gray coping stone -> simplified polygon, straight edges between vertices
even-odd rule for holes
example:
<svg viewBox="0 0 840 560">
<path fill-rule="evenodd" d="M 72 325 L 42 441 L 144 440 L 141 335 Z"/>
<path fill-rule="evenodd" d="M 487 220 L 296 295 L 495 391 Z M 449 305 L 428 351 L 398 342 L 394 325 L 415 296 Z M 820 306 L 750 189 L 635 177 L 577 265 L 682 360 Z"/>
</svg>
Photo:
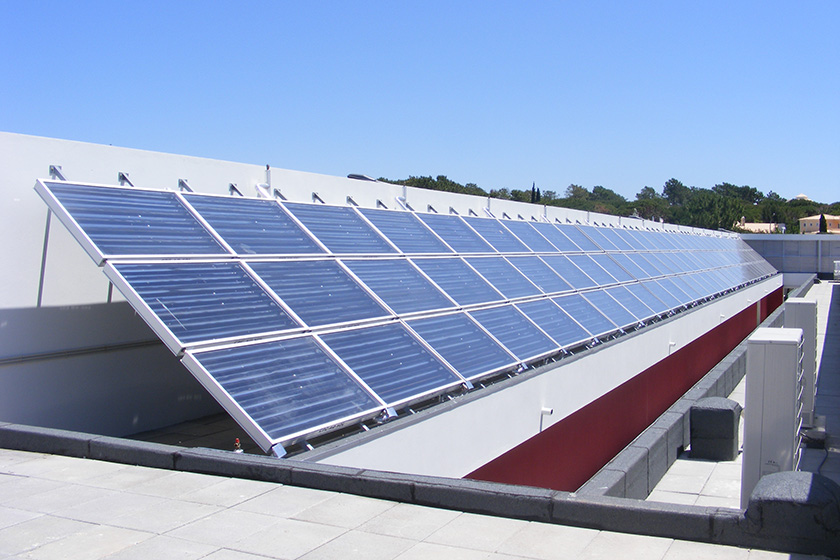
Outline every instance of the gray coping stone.
<svg viewBox="0 0 840 560">
<path fill-rule="evenodd" d="M 736 525 L 741 518 L 741 511 L 735 510 L 654 502 L 642 502 L 621 498 L 567 495 L 558 494 L 554 499 L 552 511 L 552 521 L 556 523 L 605 530 L 707 542 L 718 542 L 717 536 L 722 532 L 718 525 Z"/>
<path fill-rule="evenodd" d="M 752 492 L 745 516 L 745 531 L 761 537 L 775 548 L 784 549 L 810 550 L 814 553 L 840 557 L 840 487 L 833 480 L 815 473 L 790 471 L 767 475 L 761 478 Z"/>
<path fill-rule="evenodd" d="M 622 470 L 611 469 L 608 464 L 597 473 L 579 489 L 577 493 L 581 495 L 624 497 L 625 491 L 625 477 L 626 473 Z"/>
<path fill-rule="evenodd" d="M 11 449 L 35 452 L 47 453 L 77 457 L 87 457 L 89 453 L 89 443 L 91 439 L 98 436 L 73 431 L 16 424 L 7 424 L 0 428 L 0 447 Z"/>
<path fill-rule="evenodd" d="M 691 448 L 690 455 L 692 459 L 696 459 L 714 461 L 732 461 L 736 459 L 739 453 L 739 443 L 737 438 L 730 439 L 720 438 L 702 438 L 696 437 L 691 439 Z"/>
<path fill-rule="evenodd" d="M 668 445 L 667 430 L 659 427 L 650 427 L 637 437 L 630 445 L 647 449 L 647 474 L 648 480 L 646 497 L 666 473 L 670 465 L 668 458 Z"/>
<path fill-rule="evenodd" d="M 517 518 L 526 520 L 547 522 L 551 521 L 552 500 L 558 492 L 553 490 L 464 479 L 451 479 L 415 476 L 414 493 L 415 500 L 418 504 L 475 513 Z"/>
<path fill-rule="evenodd" d="M 250 479 L 270 482 L 287 483 L 291 482 L 291 470 L 287 465 L 288 461 L 271 457 L 204 448 L 191 448 L 177 451 L 175 466 L 177 470 Z"/>
<path fill-rule="evenodd" d="M 89 445 L 89 458 L 94 459 L 157 468 L 174 469 L 177 453 L 184 448 L 150 442 L 138 441 L 106 436 L 91 438 Z"/>
<path fill-rule="evenodd" d="M 681 449 L 687 445 L 686 439 L 684 435 L 688 425 L 685 415 L 670 411 L 666 411 L 652 424 L 651 428 L 658 428 L 666 430 L 666 441 L 667 463 L 669 467 L 675 462 L 679 455 Z"/>
<path fill-rule="evenodd" d="M 649 495 L 650 491 L 648 484 L 648 449 L 641 447 L 636 447 L 628 446 L 617 456 L 610 463 L 610 468 L 625 471 L 625 488 L 623 497 L 643 500 Z"/>
</svg>

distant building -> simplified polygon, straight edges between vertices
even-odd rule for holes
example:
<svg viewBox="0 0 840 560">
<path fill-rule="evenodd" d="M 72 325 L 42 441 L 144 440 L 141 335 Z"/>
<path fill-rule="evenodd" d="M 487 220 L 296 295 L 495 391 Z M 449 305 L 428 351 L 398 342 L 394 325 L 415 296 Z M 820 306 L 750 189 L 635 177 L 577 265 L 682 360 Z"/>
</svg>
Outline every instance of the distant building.
<svg viewBox="0 0 840 560">
<path fill-rule="evenodd" d="M 737 228 L 746 232 L 753 233 L 773 234 L 776 233 L 785 233 L 786 229 L 786 225 L 783 223 L 780 224 L 776 223 L 747 223 L 744 217 L 742 217 L 739 223 L 736 224 Z"/>
<path fill-rule="evenodd" d="M 815 215 L 813 216 L 805 217 L 799 219 L 799 223 L 800 233 L 804 234 L 811 233 L 819 233 L 820 229 L 820 219 L 821 215 Z M 826 213 L 825 217 L 827 225 L 827 233 L 840 233 L 840 216 L 828 215 Z"/>
<path fill-rule="evenodd" d="M 810 200 L 810 199 L 807 195 L 803 194 L 800 194 L 796 196 L 795 195 L 794 200 Z"/>
</svg>

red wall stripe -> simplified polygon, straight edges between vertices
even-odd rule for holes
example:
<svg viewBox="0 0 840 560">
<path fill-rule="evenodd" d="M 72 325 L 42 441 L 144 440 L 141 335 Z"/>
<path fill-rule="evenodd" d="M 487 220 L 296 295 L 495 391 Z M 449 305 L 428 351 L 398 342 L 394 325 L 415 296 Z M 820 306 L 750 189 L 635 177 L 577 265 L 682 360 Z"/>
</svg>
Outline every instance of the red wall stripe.
<svg viewBox="0 0 840 560">
<path fill-rule="evenodd" d="M 689 344 L 583 408 L 469 474 L 466 478 L 571 491 L 580 487 L 718 363 L 757 327 L 756 318 L 759 313 L 762 321 L 783 302 L 783 290 L 779 288 L 756 304 L 750 306 Z"/>
</svg>

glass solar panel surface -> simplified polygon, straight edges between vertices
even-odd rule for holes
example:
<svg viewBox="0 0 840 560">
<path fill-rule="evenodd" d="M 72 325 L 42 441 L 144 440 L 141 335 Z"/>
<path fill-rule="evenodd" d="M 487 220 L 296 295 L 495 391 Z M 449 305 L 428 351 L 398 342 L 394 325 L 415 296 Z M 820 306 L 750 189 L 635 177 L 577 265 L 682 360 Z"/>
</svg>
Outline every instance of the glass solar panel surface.
<svg viewBox="0 0 840 560">
<path fill-rule="evenodd" d="M 515 306 L 535 323 L 563 348 L 574 346 L 591 339 L 592 335 L 566 313 L 550 300 L 537 300 L 518 304 Z"/>
<path fill-rule="evenodd" d="M 515 359 L 483 331 L 463 313 L 408 321 L 408 325 L 414 330 L 440 355 L 464 377 L 468 379 L 474 379 L 509 367 L 516 363 Z"/>
<path fill-rule="evenodd" d="M 533 252 L 556 252 L 557 250 L 530 222 L 506 220 L 500 221 L 508 229 Z"/>
<path fill-rule="evenodd" d="M 197 353 L 193 357 L 272 440 L 282 440 L 345 419 L 381 409 L 381 404 L 327 355 L 310 337 L 232 347 Z"/>
<path fill-rule="evenodd" d="M 506 259 L 545 293 L 555 293 L 573 290 L 571 285 L 560 277 L 554 270 L 538 257 L 534 256 L 513 256 Z"/>
<path fill-rule="evenodd" d="M 540 258 L 547 264 L 559 275 L 575 289 L 582 289 L 595 286 L 596 282 L 581 270 L 565 256 L 559 255 L 545 255 Z"/>
<path fill-rule="evenodd" d="M 554 224 L 541 222 L 536 222 L 531 225 L 542 234 L 545 238 L 549 240 L 554 247 L 556 251 L 565 252 L 576 252 L 582 250 Z"/>
<path fill-rule="evenodd" d="M 462 260 L 457 258 L 441 259 L 430 259 L 414 259 L 413 262 L 419 266 L 438 286 L 460 305 L 467 305 L 483 303 L 506 299 L 503 295 L 497 291 Z"/>
<path fill-rule="evenodd" d="M 510 305 L 473 311 L 469 314 L 511 351 L 515 354 L 520 361 L 526 361 L 556 351 L 559 347 L 520 312 L 514 307 Z"/>
<path fill-rule="evenodd" d="M 571 255 L 567 258 L 584 272 L 588 276 L 593 280 L 594 284 L 600 286 L 612 284 L 618 282 L 611 275 L 593 260 L 591 255 Z"/>
<path fill-rule="evenodd" d="M 356 254 L 369 253 L 376 254 L 397 252 L 351 208 L 299 203 L 285 203 L 285 207 L 296 217 L 333 253 L 346 254 Z"/>
<path fill-rule="evenodd" d="M 618 326 L 605 316 L 597 309 L 579 294 L 572 294 L 551 299 L 553 301 L 595 337 L 614 331 Z"/>
<path fill-rule="evenodd" d="M 457 306 L 421 274 L 409 261 L 400 259 L 378 259 L 376 260 L 345 260 L 344 264 L 355 274 L 395 312 L 401 314 L 449 308 Z"/>
<path fill-rule="evenodd" d="M 185 194 L 185 199 L 231 247 L 234 251 L 242 255 L 265 254 L 323 254 L 324 250 L 315 243 L 282 209 L 276 201 L 191 194 Z"/>
<path fill-rule="evenodd" d="M 361 213 L 395 245 L 404 253 L 410 254 L 425 253 L 451 253 L 452 251 L 437 237 L 414 215 L 410 213 L 399 211 L 368 209 L 360 209 Z"/>
<path fill-rule="evenodd" d="M 48 189 L 103 255 L 218 255 L 228 253 L 212 236 L 178 199 L 174 192 L 156 191 L 114 187 L 103 187 L 62 183 L 45 183 Z"/>
<path fill-rule="evenodd" d="M 239 264 L 230 262 L 182 262 L 176 263 L 117 264 L 113 267 L 143 302 L 182 344 L 298 328 L 298 324 L 277 304 Z"/>
<path fill-rule="evenodd" d="M 638 320 L 645 320 L 657 314 L 647 305 L 625 286 L 617 286 L 604 290 L 632 314 Z"/>
<path fill-rule="evenodd" d="M 604 290 L 596 290 L 582 294 L 586 300 L 610 319 L 616 326 L 624 328 L 630 326 L 638 321 L 635 315 L 626 309 L 608 293 Z"/>
<path fill-rule="evenodd" d="M 463 219 L 491 245 L 498 251 L 504 253 L 529 252 L 528 248 L 511 233 L 508 229 L 503 226 L 501 222 L 495 219 L 487 218 L 464 217 Z"/>
<path fill-rule="evenodd" d="M 579 229 L 573 225 L 567 224 L 555 224 L 556 227 L 565 235 L 570 239 L 583 251 L 597 251 L 601 249 Z"/>
<path fill-rule="evenodd" d="M 400 325 L 389 324 L 380 326 L 322 335 L 323 341 L 384 401 L 391 406 L 433 393 L 462 382 L 460 378 L 446 367 Z"/>
<path fill-rule="evenodd" d="M 517 298 L 540 294 L 541 290 L 507 261 L 501 257 L 474 257 L 465 259 L 475 269 L 500 292 L 507 298 Z"/>
<path fill-rule="evenodd" d="M 440 236 L 444 241 L 458 253 L 495 253 L 496 251 L 458 216 L 433 214 L 418 214 L 418 217 Z"/>
<path fill-rule="evenodd" d="M 388 315 L 387 311 L 381 306 L 362 288 L 334 261 L 322 261 L 299 261 L 255 262 L 249 264 L 259 276 L 307 325 L 312 326 L 363 320 Z"/>
</svg>

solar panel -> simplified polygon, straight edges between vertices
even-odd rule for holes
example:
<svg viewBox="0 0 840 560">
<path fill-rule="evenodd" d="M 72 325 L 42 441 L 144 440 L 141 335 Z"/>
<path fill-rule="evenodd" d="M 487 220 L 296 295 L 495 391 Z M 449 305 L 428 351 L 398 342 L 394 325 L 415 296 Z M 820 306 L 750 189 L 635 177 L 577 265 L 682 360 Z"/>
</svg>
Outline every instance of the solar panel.
<svg viewBox="0 0 840 560">
<path fill-rule="evenodd" d="M 541 294 L 540 290 L 520 272 L 502 257 L 474 257 L 465 259 L 472 266 L 503 295 L 508 298 L 515 298 Z"/>
<path fill-rule="evenodd" d="M 638 321 L 637 317 L 630 312 L 610 295 L 605 290 L 596 290 L 582 294 L 586 300 L 606 316 L 616 325 L 622 328 L 625 328 L 632 325 Z"/>
<path fill-rule="evenodd" d="M 299 203 L 284 203 L 285 207 L 298 219 L 333 253 L 348 254 L 372 253 L 376 254 L 397 252 L 351 208 Z"/>
<path fill-rule="evenodd" d="M 263 254 L 316 254 L 325 252 L 282 210 L 277 201 L 192 194 L 184 194 L 185 199 L 229 245 L 234 251 L 242 255 Z"/>
<path fill-rule="evenodd" d="M 616 283 L 616 279 L 614 278 L 592 259 L 590 255 L 569 255 L 568 258 L 589 277 L 594 281 L 595 285 L 603 286 Z"/>
<path fill-rule="evenodd" d="M 464 377 L 471 380 L 509 368 L 518 362 L 514 358 L 483 331 L 463 313 L 408 321 L 408 325 L 414 330 L 440 355 Z"/>
<path fill-rule="evenodd" d="M 533 252 L 556 252 L 557 250 L 531 223 L 523 221 L 515 221 L 510 220 L 501 222 L 506 227 Z"/>
<path fill-rule="evenodd" d="M 619 230 L 608 228 L 599 228 L 598 231 L 605 237 L 620 251 L 630 251 L 635 249 L 625 238 L 619 235 Z"/>
<path fill-rule="evenodd" d="M 550 300 L 542 300 L 520 303 L 515 306 L 548 334 L 557 344 L 564 348 L 576 346 L 591 339 L 592 335 L 566 313 Z"/>
<path fill-rule="evenodd" d="M 566 236 L 570 239 L 583 251 L 597 251 L 601 249 L 580 230 L 576 227 L 572 225 L 562 224 L 555 224 L 556 227 Z"/>
<path fill-rule="evenodd" d="M 239 264 L 231 262 L 186 262 L 164 263 L 110 264 L 106 270 L 109 277 L 138 311 L 145 313 L 144 317 L 173 352 L 179 352 L 186 344 L 294 329 L 300 326 L 262 288 Z"/>
<path fill-rule="evenodd" d="M 471 311 L 470 315 L 511 351 L 523 362 L 550 354 L 558 349 L 557 344 L 546 335 L 513 306 L 507 305 L 500 307 Z"/>
<path fill-rule="evenodd" d="M 633 283 L 623 286 L 657 314 L 661 314 L 673 309 L 670 305 L 666 304 L 643 285 L 639 283 Z"/>
<path fill-rule="evenodd" d="M 119 255 L 218 255 L 228 253 L 179 200 L 176 193 L 136 189 L 47 182 L 37 184 L 36 190 L 95 261 L 100 265 L 105 258 Z"/>
<path fill-rule="evenodd" d="M 418 265 L 441 289 L 460 305 L 469 305 L 506 299 L 505 297 L 484 280 L 462 260 L 457 258 L 440 258 L 434 259 L 427 258 L 423 259 L 414 259 L 414 263 Z"/>
<path fill-rule="evenodd" d="M 350 376 L 309 337 L 231 347 L 202 352 L 190 353 L 185 363 L 211 393 L 226 406 L 229 412 L 247 426 L 252 426 L 248 433 L 266 448 L 280 441 L 286 441 L 318 429 L 374 414 L 384 406 Z M 248 418 L 242 418 L 242 411 Z"/>
<path fill-rule="evenodd" d="M 612 253 L 608 255 L 603 253 L 591 253 L 589 256 L 612 277 L 621 282 L 629 282 L 634 280 L 634 277 L 620 266 L 614 258 L 614 257 L 620 253 Z"/>
<path fill-rule="evenodd" d="M 616 330 L 617 325 L 615 324 L 587 301 L 579 294 L 572 294 L 551 299 L 575 320 L 594 336 L 597 337 Z"/>
<path fill-rule="evenodd" d="M 347 260 L 343 263 L 358 277 L 397 314 L 409 313 L 454 307 L 456 304 L 441 292 L 414 267 L 406 260 L 389 259 L 385 260 Z"/>
<path fill-rule="evenodd" d="M 397 406 L 463 383 L 462 379 L 446 367 L 418 341 L 411 336 L 402 325 L 388 324 L 381 326 L 338 332 L 321 336 L 323 340 L 388 406 Z"/>
<path fill-rule="evenodd" d="M 440 236 L 444 241 L 458 253 L 496 253 L 490 245 L 463 222 L 461 218 L 457 216 L 432 214 L 418 214 L 418 217 Z"/>
<path fill-rule="evenodd" d="M 412 254 L 423 253 L 452 253 L 450 249 L 421 222 L 413 214 L 400 211 L 367 209 L 358 210 L 370 221 L 404 253 Z"/>
<path fill-rule="evenodd" d="M 263 280 L 307 325 L 313 326 L 362 320 L 385 316 L 389 314 L 334 261 L 310 261 L 253 262 L 249 265 Z"/>
<path fill-rule="evenodd" d="M 544 255 L 540 258 L 547 264 L 559 275 L 575 289 L 581 289 L 591 287 L 597 285 L 594 281 L 582 271 L 565 256 Z"/>
<path fill-rule="evenodd" d="M 525 252 L 529 252 L 528 248 L 520 241 L 496 219 L 484 218 L 464 217 L 463 219 L 491 245 L 498 251 L 506 253 Z"/>
<path fill-rule="evenodd" d="M 536 222 L 531 225 L 541 233 L 544 237 L 550 241 L 557 251 L 564 252 L 577 252 L 582 250 L 579 247 L 557 227 L 553 224 L 541 222 Z"/>
<path fill-rule="evenodd" d="M 618 248 L 602 233 L 605 229 L 601 228 L 597 228 L 590 226 L 576 226 L 601 249 L 605 251 L 614 251 Z"/>
<path fill-rule="evenodd" d="M 542 260 L 538 257 L 534 256 L 523 256 L 519 257 L 513 256 L 506 259 L 513 265 L 545 293 L 554 293 L 568 291 L 572 290 L 571 285 L 560 277 L 557 273 Z"/>
<path fill-rule="evenodd" d="M 638 320 L 643 320 L 648 319 L 657 314 L 651 308 L 624 286 L 615 286 L 617 287 L 607 288 L 605 291 L 617 301 L 626 309 Z"/>
</svg>

